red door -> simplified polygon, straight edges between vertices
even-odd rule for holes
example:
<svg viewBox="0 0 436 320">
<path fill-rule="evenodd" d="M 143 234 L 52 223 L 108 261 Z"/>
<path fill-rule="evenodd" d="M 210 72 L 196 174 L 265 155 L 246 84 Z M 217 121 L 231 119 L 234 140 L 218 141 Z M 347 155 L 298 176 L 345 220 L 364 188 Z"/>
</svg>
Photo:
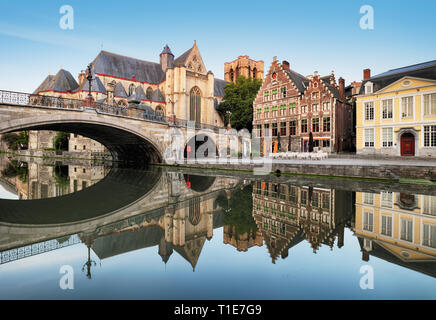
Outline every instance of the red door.
<svg viewBox="0 0 436 320">
<path fill-rule="evenodd" d="M 406 133 L 401 136 L 401 156 L 414 156 L 415 154 L 415 137 L 410 133 Z"/>
</svg>

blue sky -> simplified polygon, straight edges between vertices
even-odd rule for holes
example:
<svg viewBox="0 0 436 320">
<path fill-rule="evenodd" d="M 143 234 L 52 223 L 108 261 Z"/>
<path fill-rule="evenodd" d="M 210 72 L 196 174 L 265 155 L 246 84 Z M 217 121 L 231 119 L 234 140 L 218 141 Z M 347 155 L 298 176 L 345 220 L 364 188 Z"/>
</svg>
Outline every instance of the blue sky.
<svg viewBox="0 0 436 320">
<path fill-rule="evenodd" d="M 291 68 L 305 75 L 312 74 L 317 71 L 321 74 L 329 74 L 333 69 L 337 77 L 343 76 L 347 83 L 361 80 L 363 68 L 371 68 L 374 75 L 389 69 L 436 59 L 436 43 L 434 39 L 436 2 L 431 0 L 400 1 L 396 0 L 306 1 L 281 0 L 219 1 L 190 0 L 184 1 L 124 1 L 32 0 L 11 1 L 1 0 L 0 7 L 0 89 L 30 92 L 34 90 L 48 74 L 55 74 L 61 67 L 71 72 L 75 77 L 102 49 L 146 60 L 158 62 L 163 45 L 168 44 L 176 56 L 189 49 L 196 40 L 207 68 L 213 71 L 216 77 L 223 78 L 224 62 L 233 60 L 240 55 L 249 55 L 252 59 L 263 60 L 267 71 L 274 55 L 290 62 Z M 71 5 L 74 9 L 74 30 L 63 30 L 58 26 L 61 16 L 59 12 L 61 5 Z M 361 30 L 359 23 L 361 18 L 360 9 L 362 5 L 371 5 L 374 9 L 374 30 Z"/>
</svg>

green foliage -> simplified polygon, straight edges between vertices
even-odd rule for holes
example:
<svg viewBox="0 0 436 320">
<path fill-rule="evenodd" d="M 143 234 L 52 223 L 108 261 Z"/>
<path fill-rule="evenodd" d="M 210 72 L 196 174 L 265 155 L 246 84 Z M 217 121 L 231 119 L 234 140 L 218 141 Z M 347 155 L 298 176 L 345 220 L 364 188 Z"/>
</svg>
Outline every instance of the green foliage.
<svg viewBox="0 0 436 320">
<path fill-rule="evenodd" d="M 55 137 L 53 143 L 55 150 L 69 151 L 68 150 L 69 138 L 70 134 L 68 133 L 62 132 L 58 132 Z"/>
<path fill-rule="evenodd" d="M 1 173 L 2 177 L 7 178 L 13 178 L 18 176 L 18 178 L 24 183 L 28 182 L 27 181 L 28 175 L 28 168 L 26 163 L 17 161 L 18 160 L 12 160 L 7 166 L 5 169 L 3 169 Z"/>
<path fill-rule="evenodd" d="M 6 143 L 9 149 L 16 151 L 16 150 L 27 149 L 28 147 L 28 138 L 29 140 L 28 132 L 24 131 L 22 131 L 18 133 L 7 133 L 2 135 L 2 141 Z"/>
<path fill-rule="evenodd" d="M 246 78 L 241 76 L 237 78 L 236 85 L 232 82 L 226 85 L 225 90 L 225 94 L 222 102 L 219 104 L 218 108 L 226 117 L 226 125 L 228 122 L 228 111 L 232 112 L 230 120 L 232 127 L 236 129 L 236 130 L 247 129 L 251 132 L 252 131 L 253 111 L 253 102 L 263 82 L 259 79 Z"/>
<path fill-rule="evenodd" d="M 67 189 L 68 187 L 70 182 L 68 170 L 68 166 L 55 166 L 53 171 L 53 175 L 56 181 L 56 185 L 61 188 L 63 189 Z"/>
<path fill-rule="evenodd" d="M 241 190 L 240 188 L 231 193 L 231 199 L 228 201 L 226 196 L 223 192 L 217 199 L 218 205 L 226 211 L 224 218 L 224 224 L 227 225 L 234 226 L 237 234 L 241 235 L 246 233 L 251 234 L 255 233 L 257 230 L 257 226 L 252 215 L 253 208 L 252 201 L 252 186 L 250 185 Z"/>
</svg>

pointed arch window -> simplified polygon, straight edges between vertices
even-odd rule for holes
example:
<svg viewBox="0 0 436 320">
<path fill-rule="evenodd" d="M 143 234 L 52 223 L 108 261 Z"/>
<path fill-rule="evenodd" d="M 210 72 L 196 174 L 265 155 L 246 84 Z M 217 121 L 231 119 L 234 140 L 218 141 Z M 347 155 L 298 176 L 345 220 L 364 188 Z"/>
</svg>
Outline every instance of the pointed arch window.
<svg viewBox="0 0 436 320">
<path fill-rule="evenodd" d="M 151 87 L 148 87 L 146 91 L 146 97 L 148 100 L 152 100 L 153 90 Z"/>
<path fill-rule="evenodd" d="M 130 96 L 134 95 L 132 94 L 135 93 L 136 89 L 135 85 L 133 84 L 132 83 L 129 87 L 129 96 Z"/>
<path fill-rule="evenodd" d="M 162 106 L 160 105 L 158 105 L 155 110 L 156 114 L 162 116 L 164 116 L 164 110 Z"/>
<path fill-rule="evenodd" d="M 190 120 L 193 121 L 200 123 L 201 121 L 201 92 L 199 88 L 195 87 L 191 89 L 190 96 Z"/>
</svg>

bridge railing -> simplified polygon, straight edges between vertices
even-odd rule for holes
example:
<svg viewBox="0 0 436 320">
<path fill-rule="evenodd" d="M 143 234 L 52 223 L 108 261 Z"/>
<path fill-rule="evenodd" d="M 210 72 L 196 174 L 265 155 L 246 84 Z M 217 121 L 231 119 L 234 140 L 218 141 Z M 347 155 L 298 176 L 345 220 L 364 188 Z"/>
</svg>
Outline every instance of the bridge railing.
<svg viewBox="0 0 436 320">
<path fill-rule="evenodd" d="M 0 104 L 7 104 L 28 106 L 37 107 L 48 107 L 71 110 L 84 110 L 85 107 L 89 107 L 90 103 L 83 100 L 49 96 L 37 94 L 32 94 L 0 90 Z M 143 110 L 139 108 L 131 107 L 122 107 L 115 105 L 106 104 L 98 102 L 93 102 L 92 106 L 99 113 L 107 114 L 115 116 L 129 117 L 142 120 L 153 121 L 167 124 L 171 122 L 169 117 L 157 114 L 148 110 Z M 195 123 L 195 130 L 208 129 L 218 132 L 218 130 L 223 128 L 212 125 L 200 123 Z M 187 127 L 192 127 L 192 122 L 187 120 L 177 118 L 175 124 L 176 126 L 184 128 Z"/>
</svg>

